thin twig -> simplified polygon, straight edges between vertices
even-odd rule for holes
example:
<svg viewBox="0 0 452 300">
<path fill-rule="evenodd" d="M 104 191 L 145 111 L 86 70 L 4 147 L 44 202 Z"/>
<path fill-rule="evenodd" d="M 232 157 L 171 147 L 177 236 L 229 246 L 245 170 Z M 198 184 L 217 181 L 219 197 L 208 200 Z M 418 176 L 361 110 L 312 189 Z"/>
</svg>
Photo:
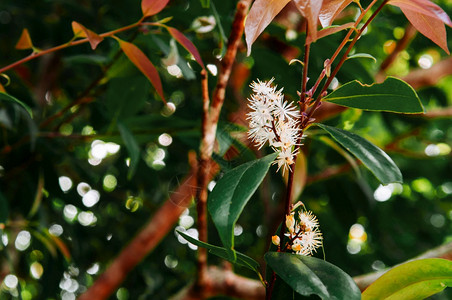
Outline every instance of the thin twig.
<svg viewBox="0 0 452 300">
<path fill-rule="evenodd" d="M 83 38 L 85 39 L 76 40 L 47 49 L 32 53 L 26 57 L 19 60 L 15 62 L 0 69 L 0 74 L 5 72 L 17 66 L 47 54 L 61 50 L 70 47 L 78 45 L 89 42 L 89 38 Z M 104 33 L 98 35 L 103 38 L 112 36 L 118 33 L 129 30 L 136 27 L 140 26 L 144 18 L 142 18 L 137 22 L 115 30 Z"/>
<path fill-rule="evenodd" d="M 209 121 L 209 111 L 210 101 L 208 91 L 208 78 L 206 70 L 201 70 L 201 76 L 202 98 L 203 103 L 202 122 L 202 141 L 200 147 L 200 158 L 199 167 L 197 171 L 197 186 L 198 188 L 196 193 L 197 205 L 197 225 L 199 236 L 199 240 L 207 242 L 208 237 L 207 226 L 207 190 L 208 180 L 207 175 L 210 171 L 208 167 L 210 159 L 210 155 L 205 140 L 207 134 Z M 196 287 L 201 295 L 207 280 L 206 274 L 207 270 L 207 249 L 199 247 L 198 251 L 197 264 L 197 276 Z"/>
<path fill-rule="evenodd" d="M 414 26 L 411 25 L 411 23 L 407 23 L 409 24 L 406 26 L 404 34 L 401 39 L 397 42 L 396 46 L 392 52 L 387 56 L 381 64 L 380 66 L 379 73 L 380 74 L 384 73 L 393 63 L 400 53 L 401 52 L 407 47 L 416 35 L 417 31 Z"/>
</svg>

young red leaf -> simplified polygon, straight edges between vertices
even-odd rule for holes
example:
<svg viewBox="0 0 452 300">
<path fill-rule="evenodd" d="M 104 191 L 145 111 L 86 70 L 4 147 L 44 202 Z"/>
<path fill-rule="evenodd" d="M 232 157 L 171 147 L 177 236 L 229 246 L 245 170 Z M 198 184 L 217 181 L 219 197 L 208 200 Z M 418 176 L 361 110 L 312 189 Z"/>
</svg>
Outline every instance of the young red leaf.
<svg viewBox="0 0 452 300">
<path fill-rule="evenodd" d="M 154 87 L 161 98 L 166 103 L 164 95 L 161 81 L 157 71 L 155 67 L 142 51 L 138 47 L 131 43 L 122 40 L 118 38 L 116 38 L 118 41 L 122 50 L 133 64 L 146 76 Z"/>
<path fill-rule="evenodd" d="M 74 21 L 72 23 L 72 29 L 75 37 L 87 38 L 90 44 L 92 49 L 94 50 L 97 46 L 103 39 L 104 38 L 100 36 L 94 32 L 88 29 L 79 23 Z"/>
<path fill-rule="evenodd" d="M 319 15 L 319 19 L 323 28 L 324 27 L 330 26 L 339 13 L 343 11 L 353 0 L 323 0 L 323 2 Z"/>
<path fill-rule="evenodd" d="M 22 33 L 15 47 L 17 49 L 21 50 L 32 49 L 33 47 L 33 45 L 29 34 L 28 29 L 23 29 Z"/>
<path fill-rule="evenodd" d="M 245 29 L 245 37 L 247 45 L 247 55 L 250 55 L 252 45 L 257 38 L 271 22 L 276 16 L 287 4 L 291 0 L 256 0 L 253 4 L 249 12 L 246 20 Z"/>
<path fill-rule="evenodd" d="M 142 0 L 141 5 L 142 10 L 143 14 L 144 17 L 148 17 L 154 15 L 158 13 L 165 8 L 169 1 L 170 0 Z"/>
<path fill-rule="evenodd" d="M 452 22 L 447 14 L 437 5 L 427 0 L 391 0 L 389 4 L 399 7 L 412 25 L 420 32 L 439 46 L 446 52 L 449 54 L 447 43 L 447 36 L 444 24 L 452 26 Z"/>
<path fill-rule="evenodd" d="M 317 39 L 317 31 L 319 15 L 321 8 L 322 8 L 323 0 L 293 0 L 296 6 L 301 13 L 306 19 L 308 26 L 308 34 L 310 35 L 310 39 L 314 43 Z"/>
<path fill-rule="evenodd" d="M 176 29 L 172 27 L 165 26 L 173 38 L 187 50 L 187 51 L 193 55 L 195 59 L 202 68 L 205 69 L 205 67 L 198 51 L 194 44 L 184 35 L 179 31 Z"/>
<path fill-rule="evenodd" d="M 428 0 L 391 0 L 387 3 L 396 6 L 402 9 L 411 10 L 430 17 L 435 18 L 441 21 L 449 26 L 452 26 L 452 22 L 448 15 L 444 11 L 443 9 L 434 3 Z"/>
</svg>

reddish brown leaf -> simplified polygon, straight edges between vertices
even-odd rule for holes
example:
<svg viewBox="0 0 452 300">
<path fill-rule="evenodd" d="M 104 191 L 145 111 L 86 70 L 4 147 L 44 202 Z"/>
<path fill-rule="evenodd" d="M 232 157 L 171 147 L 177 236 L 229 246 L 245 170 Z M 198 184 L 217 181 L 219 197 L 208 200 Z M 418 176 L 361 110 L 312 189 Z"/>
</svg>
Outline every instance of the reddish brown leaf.
<svg viewBox="0 0 452 300">
<path fill-rule="evenodd" d="M 6 93 L 6 91 L 1 83 L 0 84 L 0 92 Z"/>
<path fill-rule="evenodd" d="M 256 0 L 253 4 L 249 12 L 246 20 L 245 29 L 245 37 L 247 45 L 247 55 L 250 55 L 252 45 L 257 38 L 271 22 L 276 16 L 287 4 L 291 0 Z"/>
<path fill-rule="evenodd" d="M 142 51 L 138 47 L 131 43 L 122 40 L 118 38 L 116 38 L 118 41 L 122 50 L 133 64 L 146 76 L 154 87 L 161 98 L 166 103 L 164 95 L 161 81 L 157 71 L 155 67 Z"/>
<path fill-rule="evenodd" d="M 389 4 L 399 7 L 412 25 L 420 32 L 439 46 L 449 54 L 447 43 L 447 36 L 444 24 L 452 26 L 452 22 L 447 14 L 437 5 L 427 0 L 391 0 Z"/>
<path fill-rule="evenodd" d="M 440 47 L 448 54 L 450 54 L 447 43 L 447 36 L 445 27 L 442 21 L 414 11 L 407 9 L 402 8 L 402 11 L 407 18 L 410 22 L 418 31 L 431 40 Z"/>
<path fill-rule="evenodd" d="M 330 26 L 339 13 L 343 11 L 353 0 L 323 0 L 323 2 L 319 15 L 319 19 L 323 28 L 324 27 Z"/>
<path fill-rule="evenodd" d="M 72 23 L 72 29 L 75 37 L 87 38 L 90 44 L 92 49 L 94 50 L 97 46 L 103 39 L 104 38 L 100 36 L 94 32 L 88 29 L 79 23 L 74 21 Z"/>
<path fill-rule="evenodd" d="M 29 33 L 27 29 L 23 29 L 22 33 L 15 47 L 17 49 L 21 50 L 32 49 L 33 47 L 33 46 Z"/>
<path fill-rule="evenodd" d="M 322 7 L 323 0 L 293 0 L 296 6 L 301 13 L 306 19 L 308 26 L 308 35 L 310 35 L 310 39 L 314 43 L 317 39 L 317 31 L 319 15 L 320 11 Z"/>
<path fill-rule="evenodd" d="M 179 31 L 176 29 L 171 27 L 165 26 L 173 38 L 187 50 L 187 51 L 193 55 L 195 59 L 202 68 L 205 69 L 205 67 L 202 60 L 200 55 L 195 45 L 184 35 Z"/>
<path fill-rule="evenodd" d="M 320 39 L 329 35 L 336 33 L 345 29 L 352 28 L 354 25 L 353 21 L 339 26 L 330 27 L 320 30 L 317 34 L 317 39 Z M 309 35 L 306 42 L 307 44 L 312 43 L 311 37 Z"/>
<path fill-rule="evenodd" d="M 452 22 L 448 15 L 444 11 L 443 9 L 434 3 L 428 0 L 390 0 L 388 3 L 392 5 L 400 7 L 402 9 L 411 10 L 421 14 L 435 18 L 441 21 L 449 26 L 452 26 Z"/>
<path fill-rule="evenodd" d="M 169 1 L 170 0 L 142 0 L 141 4 L 143 15 L 144 17 L 148 17 L 154 15 L 158 13 L 165 8 Z"/>
</svg>

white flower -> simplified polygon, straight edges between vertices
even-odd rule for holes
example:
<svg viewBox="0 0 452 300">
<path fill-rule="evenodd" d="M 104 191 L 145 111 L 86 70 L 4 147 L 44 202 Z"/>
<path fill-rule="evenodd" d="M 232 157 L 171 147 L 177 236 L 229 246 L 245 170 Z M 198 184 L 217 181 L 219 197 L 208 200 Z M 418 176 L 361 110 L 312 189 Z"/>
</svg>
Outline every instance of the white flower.
<svg viewBox="0 0 452 300">
<path fill-rule="evenodd" d="M 251 110 L 247 115 L 250 129 L 247 136 L 254 142 L 259 149 L 268 142 L 268 143 L 278 155 L 277 159 L 274 163 L 278 165 L 278 171 L 283 167 L 283 174 L 286 170 L 290 170 L 290 165 L 294 164 L 294 158 L 297 152 L 297 147 L 299 146 L 300 132 L 299 123 L 300 113 L 294 105 L 284 100 L 284 96 L 281 89 L 276 91 L 276 86 L 272 86 L 273 78 L 268 81 L 262 81 L 258 80 L 250 84 L 250 86 L 254 92 L 249 99 L 249 107 Z"/>
<path fill-rule="evenodd" d="M 318 247 L 322 246 L 322 242 L 323 238 L 321 233 L 318 229 L 311 231 L 304 232 L 299 240 L 299 241 L 301 245 L 301 250 L 297 252 L 297 254 L 306 255 L 312 255 L 314 251 L 315 252 Z"/>
<path fill-rule="evenodd" d="M 281 151 L 273 164 L 277 164 L 278 166 L 277 172 L 282 166 L 283 170 L 283 174 L 284 174 L 286 170 L 290 170 L 290 165 L 294 164 L 294 160 L 295 152 L 297 151 L 293 151 L 289 148 L 286 148 Z"/>
<path fill-rule="evenodd" d="M 274 112 L 275 116 L 279 118 L 282 121 L 289 119 L 297 119 L 300 117 L 300 113 L 296 107 L 293 104 L 286 101 L 281 97 L 281 98 L 274 102 Z"/>
<path fill-rule="evenodd" d="M 265 81 L 263 82 L 258 79 L 257 82 L 254 82 L 250 84 L 250 86 L 253 90 L 253 92 L 257 94 L 261 94 L 268 95 L 273 93 L 276 91 L 276 87 L 272 87 L 271 85 L 274 79 L 275 78 L 273 78 L 266 82 Z"/>
<path fill-rule="evenodd" d="M 316 229 L 319 225 L 317 218 L 311 211 L 306 211 L 308 212 L 300 212 L 299 215 L 300 224 L 306 228 L 306 230 L 311 231 Z"/>
<path fill-rule="evenodd" d="M 323 239 L 322 234 L 319 229 L 319 224 L 317 219 L 315 215 L 310 211 L 306 212 L 299 212 L 297 215 L 293 212 L 289 215 L 286 216 L 286 222 L 285 222 L 287 231 L 285 234 L 288 238 L 290 242 L 289 246 L 291 250 L 295 252 L 296 254 L 308 256 L 312 255 L 322 244 Z"/>
</svg>

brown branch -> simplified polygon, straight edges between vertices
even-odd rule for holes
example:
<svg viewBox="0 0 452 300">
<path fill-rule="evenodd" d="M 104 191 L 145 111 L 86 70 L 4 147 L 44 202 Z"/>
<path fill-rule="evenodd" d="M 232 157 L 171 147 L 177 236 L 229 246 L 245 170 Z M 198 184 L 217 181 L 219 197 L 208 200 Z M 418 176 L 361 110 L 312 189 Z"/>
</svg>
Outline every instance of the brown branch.
<svg viewBox="0 0 452 300">
<path fill-rule="evenodd" d="M 348 172 L 352 169 L 350 164 L 349 163 L 345 163 L 345 164 L 335 166 L 331 166 L 327 168 L 321 172 L 320 173 L 309 176 L 308 177 L 306 181 L 306 185 L 310 185 L 319 181 L 321 181 L 329 179 L 335 176 L 337 176 Z"/>
<path fill-rule="evenodd" d="M 74 40 L 48 49 L 42 50 L 38 52 L 33 52 L 29 55 L 15 62 L 0 69 L 0 74 L 5 72 L 20 65 L 29 61 L 50 53 L 65 49 L 66 48 L 90 42 L 88 38 L 83 38 L 85 39 Z M 141 25 L 144 19 L 144 17 L 137 22 L 123 27 L 118 29 L 103 33 L 98 35 L 103 38 L 112 36 L 118 33 L 132 29 Z"/>
<path fill-rule="evenodd" d="M 124 280 L 130 271 L 147 256 L 171 230 L 181 214 L 190 204 L 195 194 L 196 178 L 193 170 L 183 181 L 177 190 L 172 193 L 169 198 L 155 214 L 149 222 L 127 246 L 123 249 L 119 255 L 104 272 L 85 293 L 80 296 L 79 300 L 89 300 L 94 299 L 99 300 L 108 298 L 118 287 Z M 210 169 L 214 172 L 217 168 L 213 166 Z M 208 178 L 212 178 L 212 173 L 210 173 Z"/>
<path fill-rule="evenodd" d="M 397 42 L 396 46 L 392 52 L 387 56 L 380 66 L 380 69 L 376 77 L 384 79 L 385 71 L 391 66 L 398 56 L 411 42 L 416 35 L 417 31 L 411 24 L 412 23 L 408 23 L 407 27 L 405 28 L 405 32 L 402 38 Z"/>
<path fill-rule="evenodd" d="M 435 85 L 437 83 L 444 77 L 452 74 L 452 57 L 450 57 L 442 60 L 437 63 L 428 69 L 417 69 L 412 71 L 407 75 L 401 78 L 405 81 L 411 85 L 416 90 L 423 87 Z"/>
<path fill-rule="evenodd" d="M 242 299 L 253 300 L 259 300 L 265 298 L 265 291 L 264 287 L 260 281 L 240 276 L 236 274 L 230 269 L 221 269 L 211 265 L 207 270 L 207 274 L 205 284 L 205 293 L 206 297 L 225 296 Z M 187 288 L 181 291 L 175 296 L 170 299 L 173 300 L 198 300 L 199 298 L 197 294 L 193 292 L 194 290 L 194 285 L 189 285 Z"/>
<path fill-rule="evenodd" d="M 208 238 L 207 225 L 207 200 L 208 196 L 207 191 L 207 187 L 209 180 L 208 175 L 210 171 L 209 168 L 209 163 L 211 156 L 211 151 L 209 154 L 209 148 L 213 148 L 213 145 L 209 145 L 206 137 L 208 134 L 209 109 L 210 103 L 208 92 L 208 78 L 206 70 L 202 70 L 201 73 L 202 79 L 201 79 L 203 107 L 202 118 L 202 139 L 200 147 L 200 158 L 199 167 L 197 171 L 197 187 L 198 187 L 196 195 L 197 203 L 197 225 L 199 236 L 199 240 L 207 242 Z M 206 280 L 207 264 L 207 249 L 198 247 L 197 267 L 198 272 L 196 286 L 198 292 L 202 295 Z"/>
<path fill-rule="evenodd" d="M 226 86 L 229 80 L 233 64 L 235 60 L 238 46 L 244 31 L 244 22 L 250 1 L 248 0 L 243 0 L 238 3 L 227 47 L 226 53 L 222 61 L 222 67 L 219 74 L 217 84 L 213 94 L 212 103 L 210 103 L 208 92 L 207 72 L 203 69 L 201 82 L 202 90 L 203 109 L 202 122 L 202 137 L 200 147 L 200 157 L 199 166 L 196 177 L 197 179 L 197 193 L 196 191 L 198 223 L 199 240 L 207 242 L 207 200 L 208 196 L 207 191 L 207 186 L 210 179 L 210 175 L 211 157 L 214 149 L 216 132 L 220 113 L 224 102 Z M 198 271 L 197 281 L 195 285 L 196 298 L 205 298 L 205 292 L 207 285 L 207 251 L 203 248 L 199 248 L 197 261 Z"/>
<path fill-rule="evenodd" d="M 436 109 L 429 111 L 422 115 L 421 116 L 428 119 L 441 118 L 447 118 L 452 117 L 452 107 L 450 106 L 448 107 L 443 108 L 439 109 Z"/>
</svg>

